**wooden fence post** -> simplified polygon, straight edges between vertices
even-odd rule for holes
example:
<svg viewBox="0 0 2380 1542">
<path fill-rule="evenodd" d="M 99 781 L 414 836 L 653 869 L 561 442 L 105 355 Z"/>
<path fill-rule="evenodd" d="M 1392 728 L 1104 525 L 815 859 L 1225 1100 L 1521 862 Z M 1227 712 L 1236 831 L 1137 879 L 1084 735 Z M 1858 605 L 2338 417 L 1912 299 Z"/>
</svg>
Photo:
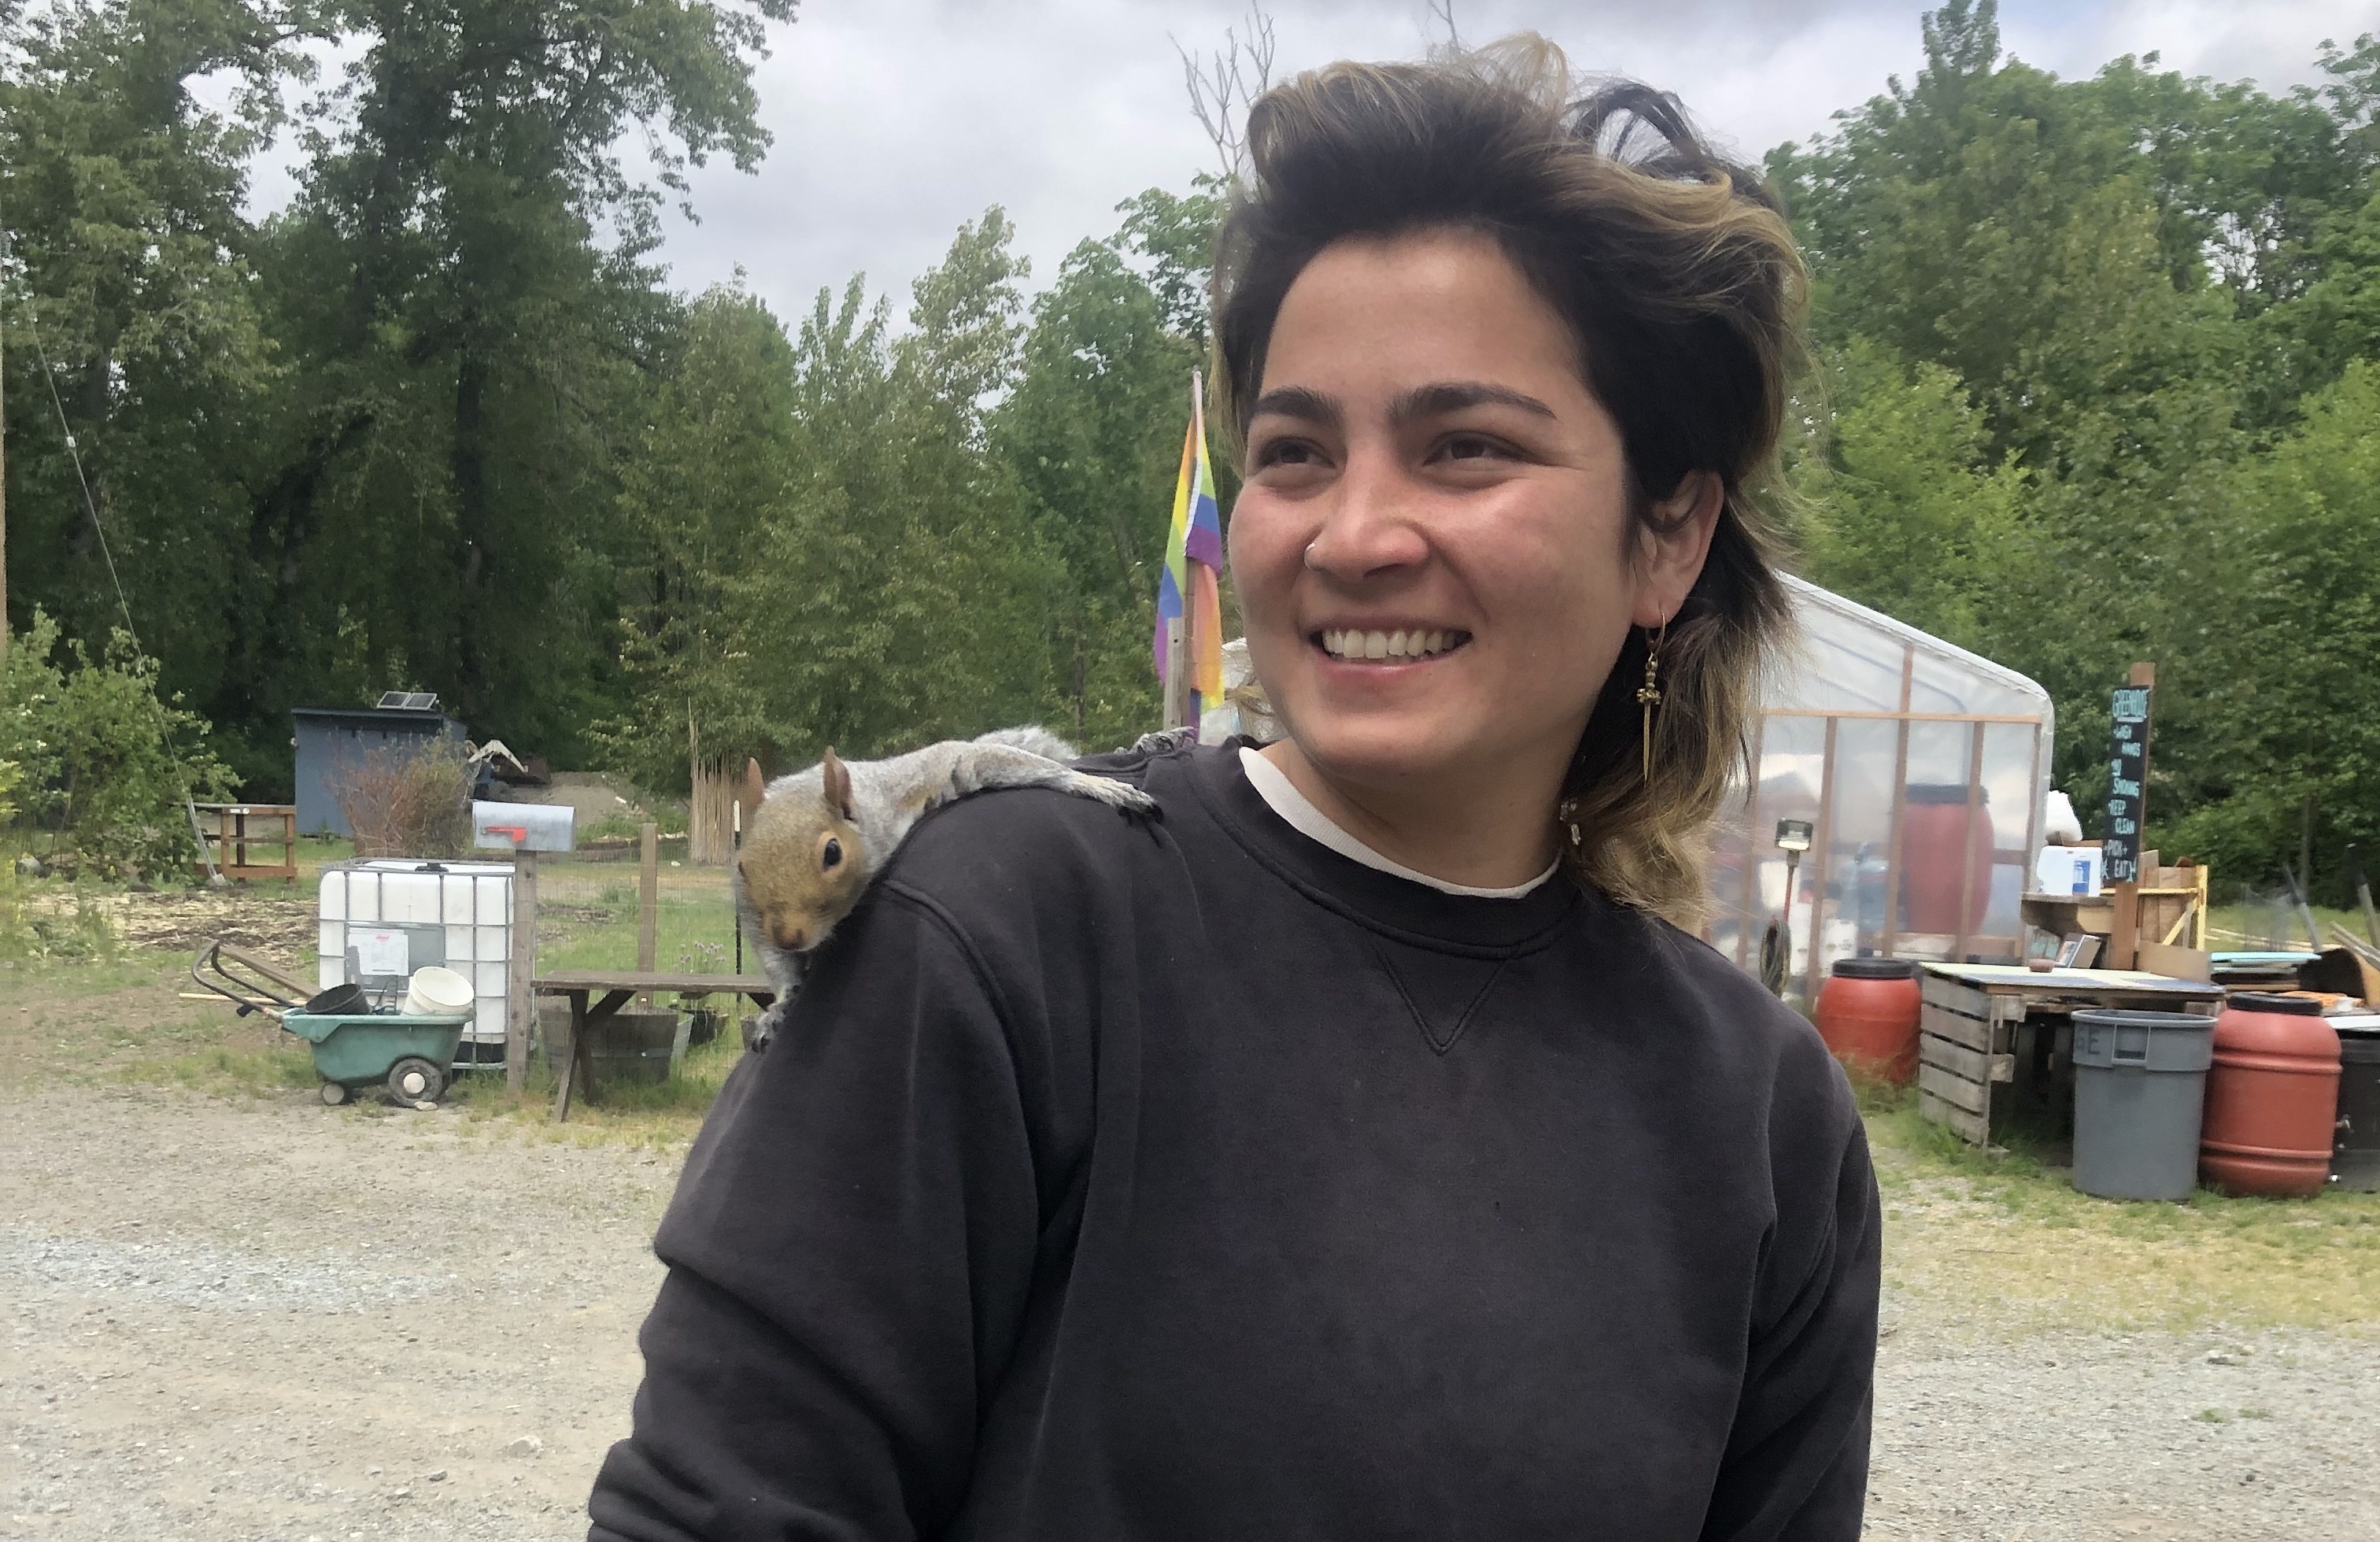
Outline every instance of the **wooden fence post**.
<svg viewBox="0 0 2380 1542">
<path fill-rule="evenodd" d="M 638 969 L 649 972 L 656 967 L 658 891 L 658 825 L 648 821 L 641 830 L 639 900 L 638 929 Z M 648 992 L 639 999 L 639 1005 L 650 1005 L 652 998 Z"/>
<path fill-rule="evenodd" d="M 507 976 L 505 1080 L 508 1092 L 517 1093 L 524 1088 L 535 1017 L 536 998 L 531 988 L 537 966 L 538 856 L 534 851 L 521 850 L 515 854 L 509 921 L 510 956 Z"/>
</svg>

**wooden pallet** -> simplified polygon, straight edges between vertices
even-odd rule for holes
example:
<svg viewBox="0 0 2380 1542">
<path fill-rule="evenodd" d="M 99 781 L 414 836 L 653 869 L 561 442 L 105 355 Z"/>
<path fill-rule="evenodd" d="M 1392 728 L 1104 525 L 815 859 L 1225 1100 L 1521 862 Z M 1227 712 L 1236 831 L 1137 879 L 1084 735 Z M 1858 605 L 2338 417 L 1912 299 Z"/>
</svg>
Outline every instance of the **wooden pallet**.
<svg viewBox="0 0 2380 1542">
<path fill-rule="evenodd" d="M 1920 1033 L 1919 1106 L 1922 1116 L 1948 1126 L 1973 1144 L 1988 1146 L 1993 1087 L 2014 1079 L 2014 1033 L 2026 1010 L 2022 999 L 1993 995 L 1958 981 L 1923 974 Z"/>
<path fill-rule="evenodd" d="M 2119 1007 L 2210 1013 L 2218 1008 L 2224 993 L 2216 986 L 2132 971 L 2067 969 L 2040 974 L 2022 968 L 1928 963 L 1921 967 L 1920 1112 L 1973 1142 L 1988 1147 L 1996 1111 L 1995 1088 L 2028 1093 L 2046 1090 L 2037 1078 L 2055 1060 L 2066 1021 L 2076 1009 Z"/>
</svg>

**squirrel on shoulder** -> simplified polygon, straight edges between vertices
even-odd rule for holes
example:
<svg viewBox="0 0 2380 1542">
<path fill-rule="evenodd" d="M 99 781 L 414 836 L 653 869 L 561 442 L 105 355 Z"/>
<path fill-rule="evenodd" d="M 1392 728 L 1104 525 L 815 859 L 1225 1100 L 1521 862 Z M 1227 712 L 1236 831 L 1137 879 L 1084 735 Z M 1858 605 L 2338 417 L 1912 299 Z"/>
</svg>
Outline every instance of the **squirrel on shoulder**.
<svg viewBox="0 0 2380 1542">
<path fill-rule="evenodd" d="M 777 997 L 757 1025 L 749 1048 L 762 1050 L 783 1023 L 809 954 L 825 941 L 923 814 L 942 803 L 993 788 L 1040 786 L 1098 800 L 1136 819 L 1158 818 L 1156 801 L 1127 783 L 1072 770 L 1062 762 L 1077 758 L 1073 747 L 1038 726 L 998 730 L 973 740 L 942 741 L 900 756 L 875 761 L 844 762 L 829 748 L 821 762 L 761 786 L 757 760 L 747 765 L 747 798 L 759 803 L 733 871 L 739 923 L 755 942 Z"/>
</svg>

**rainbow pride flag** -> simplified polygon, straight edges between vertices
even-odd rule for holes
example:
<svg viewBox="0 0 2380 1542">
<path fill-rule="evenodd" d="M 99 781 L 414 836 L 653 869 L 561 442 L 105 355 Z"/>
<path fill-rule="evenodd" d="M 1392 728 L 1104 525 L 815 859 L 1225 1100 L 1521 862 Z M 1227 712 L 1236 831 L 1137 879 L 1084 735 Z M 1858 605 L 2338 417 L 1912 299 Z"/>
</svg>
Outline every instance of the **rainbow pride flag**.
<svg viewBox="0 0 2380 1542">
<path fill-rule="evenodd" d="M 1194 370 L 1190 419 L 1173 505 L 1158 601 L 1154 647 L 1159 680 L 1167 680 L 1169 666 L 1167 641 L 1168 623 L 1179 617 L 1186 622 L 1193 724 L 1200 712 L 1219 703 L 1223 694 L 1220 579 L 1224 559 L 1220 514 L 1203 421 L 1203 382 Z"/>
</svg>

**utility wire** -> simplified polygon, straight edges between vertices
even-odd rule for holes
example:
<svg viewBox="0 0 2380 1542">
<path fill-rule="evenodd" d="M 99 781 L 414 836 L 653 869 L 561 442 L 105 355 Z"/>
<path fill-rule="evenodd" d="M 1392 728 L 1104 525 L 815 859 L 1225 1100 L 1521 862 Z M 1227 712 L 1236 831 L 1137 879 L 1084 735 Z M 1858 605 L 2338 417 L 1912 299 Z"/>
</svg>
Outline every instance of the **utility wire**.
<svg viewBox="0 0 2380 1542">
<path fill-rule="evenodd" d="M 80 457 L 78 443 L 68 421 L 37 322 L 28 306 L 27 330 L 31 336 L 87 512 L 124 618 L 126 631 L 143 658 L 149 657 L 140 638 L 133 614 Z M 212 886 L 224 883 L 199 819 L 185 764 L 175 743 L 169 716 L 152 681 L 150 696 L 157 710 L 160 739 L 177 779 L 195 844 Z M 0 227 L 0 263 L 13 258 L 13 244 L 4 227 Z"/>
</svg>

